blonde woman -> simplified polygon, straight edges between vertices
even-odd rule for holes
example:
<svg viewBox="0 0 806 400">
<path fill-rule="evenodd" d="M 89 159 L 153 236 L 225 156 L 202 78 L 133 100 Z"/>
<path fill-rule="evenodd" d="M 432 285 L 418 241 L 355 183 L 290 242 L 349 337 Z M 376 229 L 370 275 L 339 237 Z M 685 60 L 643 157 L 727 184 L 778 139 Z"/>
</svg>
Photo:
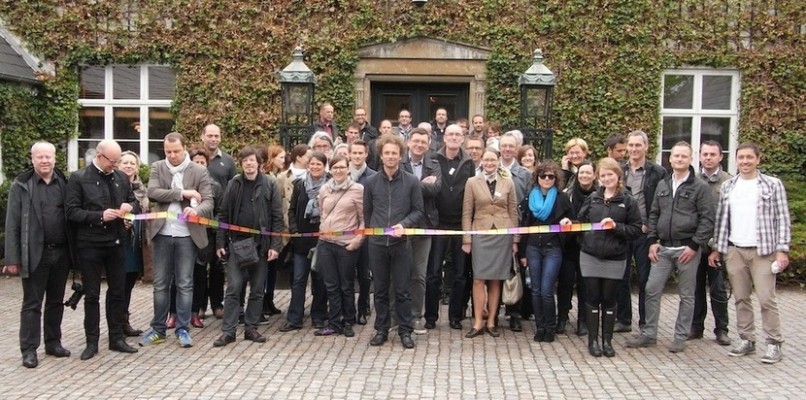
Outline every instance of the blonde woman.
<svg viewBox="0 0 806 400">
<path fill-rule="evenodd" d="M 125 287 L 124 295 L 125 319 L 123 326 L 124 334 L 131 337 L 136 337 L 142 334 L 143 330 L 135 329 L 130 325 L 129 310 L 133 288 L 143 271 L 143 248 L 142 221 L 133 221 L 125 220 L 124 224 L 128 230 L 129 236 L 124 245 Z M 141 163 L 139 156 L 131 151 L 126 151 L 121 154 L 119 168 L 128 178 L 136 198 L 140 204 L 142 212 L 147 212 L 148 206 L 148 199 L 146 195 L 146 189 L 139 176 L 139 170 Z"/>
</svg>

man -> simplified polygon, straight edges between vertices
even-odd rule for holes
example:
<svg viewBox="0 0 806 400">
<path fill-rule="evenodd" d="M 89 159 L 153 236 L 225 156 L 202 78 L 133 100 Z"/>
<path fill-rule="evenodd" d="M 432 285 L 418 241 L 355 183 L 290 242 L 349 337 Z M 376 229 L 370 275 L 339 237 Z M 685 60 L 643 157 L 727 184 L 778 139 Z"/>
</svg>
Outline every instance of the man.
<svg viewBox="0 0 806 400">
<path fill-rule="evenodd" d="M 481 159 L 484 151 L 484 144 L 482 136 L 470 136 L 465 141 L 465 147 L 470 157 L 473 162 L 475 169 L 475 175 L 478 175 L 482 173 Z"/>
<path fill-rule="evenodd" d="M 354 119 L 353 123 L 357 124 L 360 132 L 359 138 L 360 138 L 366 141 L 379 137 L 379 133 L 377 129 L 367 122 L 367 114 L 366 110 L 362 107 L 357 107 L 354 112 Z M 351 143 L 348 136 L 347 143 Z"/>
<path fill-rule="evenodd" d="M 438 162 L 428 155 L 430 136 L 427 130 L 420 128 L 414 128 L 409 135 L 407 157 L 401 162 L 401 166 L 405 171 L 414 175 L 420 181 L 425 212 L 423 220 L 416 226 L 423 228 L 434 228 L 438 226 L 439 216 L 435 201 L 441 189 L 441 170 Z M 409 241 L 413 250 L 413 266 L 411 278 L 411 290 L 412 306 L 414 317 L 414 334 L 421 335 L 427 333 L 422 322 L 426 290 L 425 285 L 432 240 L 430 236 L 420 235 L 410 237 Z"/>
<path fill-rule="evenodd" d="M 188 329 L 192 312 L 193 288 L 193 273 L 198 250 L 209 245 L 205 226 L 176 219 L 158 219 L 148 221 L 146 235 L 153 245 L 154 278 L 153 287 L 154 316 L 150 329 L 143 334 L 138 344 L 144 346 L 164 343 L 166 336 L 166 321 L 170 308 L 172 282 L 176 288 L 176 328 L 175 333 L 181 348 L 192 347 L 192 339 Z M 147 191 L 154 212 L 166 212 L 187 217 L 195 216 L 212 218 L 214 203 L 211 184 L 207 169 L 192 162 L 186 148 L 185 138 L 179 133 L 173 132 L 165 135 L 163 146 L 166 159 L 152 163 Z"/>
<path fill-rule="evenodd" d="M 432 134 L 431 145 L 431 150 L 436 151 L 440 149 L 443 145 L 444 141 L 443 139 L 448 122 L 447 110 L 441 107 L 436 110 L 434 119 L 431 123 L 432 127 L 431 130 Z M 461 132 L 461 126 L 460 129 Z"/>
<path fill-rule="evenodd" d="M 282 239 L 278 236 L 257 235 L 235 231 L 218 230 L 216 242 L 216 252 L 219 258 L 229 257 L 226 269 L 227 285 L 221 336 L 213 343 L 213 347 L 222 347 L 235 341 L 237 324 L 240 312 L 240 296 L 246 280 L 248 280 L 250 291 L 244 315 L 244 339 L 261 344 L 267 339 L 257 331 L 262 313 L 265 280 L 268 272 L 268 262 L 277 259 L 282 248 Z M 225 190 L 218 218 L 220 222 L 263 231 L 276 232 L 285 232 L 285 225 L 282 213 L 282 196 L 274 178 L 261 172 L 260 167 L 263 161 L 253 147 L 245 146 L 238 155 L 243 173 L 232 179 Z M 253 264 L 244 263 L 232 254 L 234 244 L 242 241 L 249 241 L 251 251 L 257 252 L 257 262 Z"/>
<path fill-rule="evenodd" d="M 336 141 L 339 136 L 339 131 L 334 119 L 334 108 L 331 103 L 325 102 L 319 107 L 319 117 L 313 124 L 313 132 L 317 132 L 321 131 L 326 132 L 332 141 Z"/>
<path fill-rule="evenodd" d="M 449 303 L 449 325 L 451 329 L 462 330 L 461 320 L 465 317 L 463 311 L 469 299 L 470 291 L 469 278 L 471 267 L 469 259 L 462 250 L 462 236 L 453 235 L 451 236 L 436 236 L 432 238 L 432 251 L 426 278 L 426 292 L 424 317 L 426 321 L 424 327 L 428 329 L 435 329 L 439 314 L 439 297 L 445 256 L 450 248 L 452 259 L 453 277 L 445 283 L 450 286 Z M 440 165 L 441 187 L 435 203 L 439 214 L 438 229 L 461 230 L 462 203 L 464 195 L 465 184 L 469 178 L 475 176 L 475 170 L 473 162 L 462 146 L 465 139 L 460 126 L 453 124 L 445 128 L 444 145 L 434 156 Z"/>
<path fill-rule="evenodd" d="M 608 157 L 612 158 L 618 162 L 623 162 L 625 156 L 627 151 L 626 139 L 620 134 L 616 133 L 610 135 L 606 140 L 605 145 Z"/>
<path fill-rule="evenodd" d="M 791 224 L 785 188 L 779 179 L 759 172 L 758 167 L 761 160 L 759 147 L 752 143 L 744 143 L 738 147 L 736 152 L 739 174 L 722 184 L 716 214 L 713 251 L 709 257 L 709 265 L 716 269 L 722 256 L 732 289 L 736 308 L 737 328 L 740 338 L 739 345 L 728 353 L 732 356 L 743 356 L 755 352 L 755 329 L 751 293 L 754 289 L 760 305 L 763 331 L 767 337 L 765 354 L 760 361 L 764 363 L 776 363 L 782 359 L 781 345 L 783 341 L 775 292 L 776 276 L 770 269 L 776 262 L 778 271 L 784 271 L 789 265 L 788 255 L 791 237 Z"/>
<path fill-rule="evenodd" d="M 374 139 L 368 142 L 368 155 L 367 162 L 371 169 L 378 171 L 382 168 L 382 165 L 380 157 L 379 150 L 376 143 L 377 139 Z M 379 135 L 381 136 L 393 133 L 393 128 L 391 122 L 387 119 L 382 120 L 379 126 Z"/>
<path fill-rule="evenodd" d="M 407 141 L 409 134 L 414 127 L 412 125 L 412 119 L 410 111 L 406 109 L 402 109 L 399 113 L 398 118 L 398 126 L 393 129 L 393 133 L 401 136 L 402 140 Z"/>
<path fill-rule="evenodd" d="M 660 302 L 664 287 L 670 275 L 675 269 L 678 275 L 679 305 L 673 340 L 669 348 L 669 352 L 676 353 L 684 351 L 693 316 L 696 278 L 702 248 L 712 236 L 714 205 L 710 189 L 702 180 L 697 178 L 691 165 L 693 150 L 688 142 L 679 142 L 672 147 L 669 161 L 673 171 L 671 175 L 658 183 L 648 220 L 647 240 L 650 244 L 648 255 L 652 265 L 646 286 L 646 298 L 645 302 L 646 322 L 637 338 L 628 341 L 626 346 L 633 348 L 655 346 L 657 338 Z M 615 319 L 615 310 L 609 309 L 605 311 L 604 323 L 613 323 Z"/>
<path fill-rule="evenodd" d="M 404 145 L 400 139 L 392 135 L 382 135 L 377 141 L 384 169 L 367 179 L 364 192 L 364 210 L 365 220 L 368 228 L 391 228 L 395 231 L 389 236 L 370 236 L 369 241 L 369 256 L 372 261 L 372 270 L 374 279 L 376 316 L 375 325 L 376 333 L 370 342 L 370 346 L 379 346 L 387 341 L 390 327 L 389 288 L 391 279 L 395 282 L 394 296 L 395 300 L 396 318 L 399 324 L 398 331 L 402 346 L 407 349 L 414 349 L 415 343 L 411 337 L 413 318 L 409 291 L 412 265 L 412 249 L 408 239 L 403 234 L 403 229 L 414 227 L 422 220 L 424 213 L 422 191 L 417 178 L 401 169 L 400 163 Z"/>
<path fill-rule="evenodd" d="M 220 128 L 213 123 L 204 127 L 201 134 L 201 138 L 203 145 L 211 156 L 208 165 L 208 171 L 210 178 L 214 180 L 219 184 L 221 188 L 226 188 L 228 183 L 236 174 L 236 167 L 234 161 L 231 156 L 223 152 L 219 146 L 222 138 Z M 223 318 L 224 280 L 225 282 L 224 268 L 219 259 L 209 269 L 208 290 L 211 308 L 215 317 L 219 319 Z"/>
<path fill-rule="evenodd" d="M 73 173 L 68 182 L 65 203 L 65 212 L 69 221 L 75 224 L 78 253 L 77 261 L 81 269 L 85 299 L 84 306 L 85 310 L 84 325 L 87 345 L 81 355 L 81 360 L 89 360 L 97 354 L 100 334 L 100 310 L 99 303 L 102 271 L 105 271 L 107 280 L 106 311 L 110 350 L 126 353 L 135 353 L 139 351 L 126 343 L 123 328 L 125 318 L 124 299 L 125 281 L 123 240 L 128 238 L 122 217 L 127 213 L 139 213 L 139 203 L 135 197 L 128 179 L 124 173 L 116 168 L 121 158 L 121 147 L 114 140 L 102 140 L 96 147 L 96 156 L 89 165 Z"/>
<path fill-rule="evenodd" d="M 472 117 L 471 122 L 473 130 L 470 132 L 469 136 L 474 137 L 484 137 L 486 133 L 485 130 L 485 122 L 484 118 L 481 114 L 477 114 Z"/>
<path fill-rule="evenodd" d="M 369 266 L 368 241 L 363 241 L 357 263 L 357 274 L 359 286 L 357 305 L 357 317 L 356 322 L 361 325 L 367 325 L 367 318 L 370 314 L 369 296 L 371 284 L 371 277 Z M 349 145 L 349 155 L 350 160 L 349 171 L 351 179 L 355 182 L 365 185 L 368 178 L 377 172 L 367 165 L 366 161 L 368 154 L 367 144 L 363 140 L 358 140 Z"/>
<path fill-rule="evenodd" d="M 731 344 L 731 340 L 728 336 L 728 328 L 729 320 L 727 307 L 728 301 L 728 295 L 725 283 L 725 277 L 722 268 L 708 268 L 708 257 L 711 252 L 710 246 L 704 246 L 697 274 L 695 293 L 694 315 L 688 340 L 703 338 L 704 322 L 707 312 L 706 288 L 710 288 L 711 309 L 714 319 L 716 340 L 720 345 L 727 346 Z M 701 171 L 698 177 L 708 184 L 711 189 L 712 197 L 715 203 L 719 200 L 719 191 L 722 184 L 733 176 L 722 170 L 721 163 L 723 158 L 721 145 L 718 141 L 709 140 L 702 143 L 700 149 L 700 157 Z"/>
<path fill-rule="evenodd" d="M 518 137 L 522 137 L 521 131 L 507 131 L 498 141 L 500 149 L 500 163 L 502 167 L 510 171 L 516 191 L 516 197 L 519 202 L 526 197 L 531 190 L 533 183 L 532 175 L 530 171 L 518 164 L 516 157 L 520 145 L 518 143 Z M 531 302 L 527 296 L 525 302 L 523 298 L 514 304 L 506 306 L 506 312 L 510 317 L 510 329 L 515 332 L 522 332 L 522 324 L 521 320 L 524 315 L 528 316 L 532 313 Z M 525 285 L 525 274 L 520 274 Z"/>
<path fill-rule="evenodd" d="M 470 131 L 470 120 L 469 122 L 467 118 L 461 117 L 463 118 L 459 118 L 454 122 L 461 127 L 464 135 L 467 137 Z"/>
<path fill-rule="evenodd" d="M 21 275 L 23 293 L 19 336 L 23 367 L 34 368 L 38 366 L 37 350 L 41 342 L 42 305 L 45 300 L 44 323 L 45 353 L 59 358 L 68 357 L 72 354 L 61 345 L 61 324 L 64 310 L 63 301 L 68 273 L 72 263 L 69 245 L 73 238 L 65 214 L 65 199 L 67 180 L 63 173 L 55 167 L 56 160 L 55 145 L 42 141 L 34 143 L 30 150 L 33 169 L 24 172 L 15 179 L 9 191 L 5 230 L 5 258 L 4 273 Z"/>
<path fill-rule="evenodd" d="M 352 123 L 346 128 L 345 135 L 346 144 L 350 145 L 351 144 L 362 137 L 361 134 L 361 128 L 356 122 Z"/>
<path fill-rule="evenodd" d="M 649 250 L 649 243 L 646 238 L 648 217 L 657 184 L 666 177 L 666 172 L 663 168 L 647 159 L 648 145 L 649 141 L 647 134 L 639 129 L 628 134 L 627 146 L 629 154 L 629 160 L 623 167 L 625 174 L 625 185 L 631 192 L 638 205 L 643 223 L 643 235 L 631 243 L 631 256 L 627 260 L 627 266 L 622 282 L 617 291 L 617 322 L 614 329 L 615 332 L 630 332 L 632 328 L 631 288 L 630 284 L 631 272 L 630 266 L 634 261 L 638 274 L 639 298 L 639 326 L 643 326 L 645 322 L 645 289 L 650 269 L 648 254 Z"/>
</svg>

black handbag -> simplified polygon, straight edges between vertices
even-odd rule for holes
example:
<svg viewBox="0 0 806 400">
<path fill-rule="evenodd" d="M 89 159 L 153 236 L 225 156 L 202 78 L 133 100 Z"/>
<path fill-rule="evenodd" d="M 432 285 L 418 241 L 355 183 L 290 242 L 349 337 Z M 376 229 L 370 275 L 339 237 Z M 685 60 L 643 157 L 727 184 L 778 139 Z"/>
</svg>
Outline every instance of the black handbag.
<svg viewBox="0 0 806 400">
<path fill-rule="evenodd" d="M 230 246 L 231 250 L 231 255 L 235 260 L 239 267 L 250 266 L 258 263 L 259 259 L 256 248 L 256 244 L 253 238 L 248 238 L 236 241 L 232 241 Z"/>
</svg>

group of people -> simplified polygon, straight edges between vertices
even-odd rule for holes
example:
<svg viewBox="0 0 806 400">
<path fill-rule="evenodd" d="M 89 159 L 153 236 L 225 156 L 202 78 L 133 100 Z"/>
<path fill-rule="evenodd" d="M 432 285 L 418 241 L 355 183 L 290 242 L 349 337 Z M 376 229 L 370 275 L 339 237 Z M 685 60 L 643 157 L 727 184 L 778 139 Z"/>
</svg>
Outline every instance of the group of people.
<svg viewBox="0 0 806 400">
<path fill-rule="evenodd" d="M 759 172 L 760 150 L 750 142 L 736 148 L 737 176 L 721 170 L 723 151 L 719 142 L 704 141 L 699 148 L 700 170 L 692 168 L 694 148 L 682 141 L 670 149 L 670 172 L 647 159 L 649 140 L 643 131 L 611 135 L 605 144 L 608 156 L 592 163 L 587 142 L 579 137 L 569 140 L 560 164 L 544 158 L 515 130 L 502 133 L 501 125 L 480 115 L 450 123 L 445 108 L 436 109 L 434 120 L 413 126 L 409 110 L 400 110 L 397 127 L 385 119 L 377 130 L 368 123 L 365 109 L 355 109 L 354 120 L 340 137 L 332 105 L 325 103 L 308 143 L 285 149 L 280 146 L 244 146 L 234 159 L 220 150 L 221 132 L 215 124 L 203 128 L 200 146 L 190 146 L 179 132 L 164 137 L 165 159 L 153 163 L 146 189 L 137 175 L 140 159 L 111 140 L 100 141 L 92 164 L 65 177 L 55 166 L 55 147 L 40 141 L 31 147 L 32 170 L 17 177 L 10 192 L 6 233 L 6 271 L 21 274 L 24 292 L 20 338 L 24 367 L 37 367 L 42 305 L 45 301 L 45 354 L 63 357 L 71 355 L 61 344 L 62 301 L 71 264 L 80 269 L 85 292 L 86 347 L 80 358 L 90 359 L 98 352 L 100 280 L 103 271 L 107 278 L 106 313 L 111 351 L 138 352 L 124 338 L 138 335 L 140 347 L 164 343 L 171 328 L 180 347 L 192 347 L 190 326 L 200 328 L 207 305 L 222 322 L 215 348 L 235 342 L 238 322 L 242 321 L 244 341 L 266 342 L 259 328 L 266 315 L 282 313 L 273 302 L 277 269 L 286 261 L 292 265 L 291 296 L 281 333 L 301 330 L 305 324 L 305 300 L 309 279 L 312 297 L 309 313 L 315 336 L 355 336 L 354 325 L 367 325 L 370 314 L 370 284 L 374 287 L 375 333 L 369 345 L 382 346 L 395 329 L 403 348 L 415 348 L 414 336 L 437 328 L 441 301 L 447 304 L 448 327 L 463 331 L 469 303 L 472 316 L 465 337 L 500 336 L 502 282 L 515 270 L 524 269 L 525 296 L 504 308 L 511 331 L 523 331 L 523 321 L 534 316 L 536 342 L 551 343 L 568 329 L 573 293 L 577 295 L 576 334 L 587 337 L 590 355 L 614 357 L 613 332 L 632 332 L 632 264 L 638 276 L 639 334 L 625 342 L 626 347 L 648 347 L 657 344 L 660 298 L 669 276 L 677 270 L 680 305 L 669 352 L 683 352 L 687 340 L 702 338 L 707 307 L 705 291 L 709 287 L 717 343 L 729 346 L 725 272 L 734 292 L 740 341 L 728 354 L 738 356 L 754 353 L 756 338 L 750 293 L 754 287 L 760 301 L 766 347 L 762 362 L 773 363 L 781 360 L 781 335 L 772 262 L 781 270 L 788 266 L 790 226 L 786 194 L 780 180 Z M 350 231 L 366 228 L 390 228 L 387 235 L 365 237 L 361 234 L 281 237 L 210 228 L 172 218 L 130 222 L 124 215 L 148 210 L 203 217 L 260 231 L 300 233 Z M 599 223 L 607 229 L 578 233 L 549 232 L 520 235 L 405 236 L 407 227 L 470 231 L 579 222 Z M 132 328 L 127 317 L 131 293 L 143 264 L 144 251 L 152 254 L 154 316 L 146 333 Z"/>
</svg>

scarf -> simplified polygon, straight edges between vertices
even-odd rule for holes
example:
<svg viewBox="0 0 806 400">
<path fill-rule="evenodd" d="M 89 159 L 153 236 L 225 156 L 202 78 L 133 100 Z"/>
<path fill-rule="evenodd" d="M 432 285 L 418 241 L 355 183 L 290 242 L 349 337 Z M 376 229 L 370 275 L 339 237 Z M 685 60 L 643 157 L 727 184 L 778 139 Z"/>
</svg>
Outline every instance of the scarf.
<svg viewBox="0 0 806 400">
<path fill-rule="evenodd" d="M 307 169 L 303 168 L 298 168 L 296 167 L 292 164 L 289 169 L 289 171 L 293 177 L 293 181 L 294 180 L 301 178 L 307 171 Z"/>
<path fill-rule="evenodd" d="M 331 178 L 332 179 L 328 180 L 327 185 L 331 190 L 331 192 L 336 192 L 340 191 L 345 190 L 349 187 L 352 182 L 352 178 L 348 176 L 343 182 L 339 184 L 335 182 L 335 180 Z"/>
<path fill-rule="evenodd" d="M 511 172 L 505 167 L 499 166 L 494 172 L 489 174 L 482 169 L 480 171 L 483 176 L 488 183 L 494 182 L 498 176 L 505 179 L 511 178 Z"/>
<path fill-rule="evenodd" d="M 538 187 L 534 187 L 529 195 L 529 208 L 535 218 L 539 221 L 546 222 L 551 213 L 557 197 L 557 189 L 553 186 L 548 191 L 547 195 L 544 197 L 542 190 Z"/>
<path fill-rule="evenodd" d="M 172 175 L 171 189 L 175 189 L 184 190 L 183 183 L 183 175 L 185 170 L 190 166 L 191 160 L 188 153 L 185 151 L 183 161 L 177 166 L 173 166 L 166 158 L 165 162 L 168 167 L 170 172 Z"/>
<path fill-rule="evenodd" d="M 325 181 L 325 177 L 323 176 L 314 182 L 310 174 L 305 174 L 303 183 L 308 197 L 308 202 L 305 209 L 304 217 L 309 219 L 312 224 L 319 223 L 320 212 L 317 199 L 319 190 Z"/>
<path fill-rule="evenodd" d="M 350 177 L 353 181 L 357 182 L 359 178 L 363 175 L 367 168 L 367 164 L 365 162 L 360 169 L 355 169 L 351 164 L 349 168 L 350 173 Z"/>
</svg>

